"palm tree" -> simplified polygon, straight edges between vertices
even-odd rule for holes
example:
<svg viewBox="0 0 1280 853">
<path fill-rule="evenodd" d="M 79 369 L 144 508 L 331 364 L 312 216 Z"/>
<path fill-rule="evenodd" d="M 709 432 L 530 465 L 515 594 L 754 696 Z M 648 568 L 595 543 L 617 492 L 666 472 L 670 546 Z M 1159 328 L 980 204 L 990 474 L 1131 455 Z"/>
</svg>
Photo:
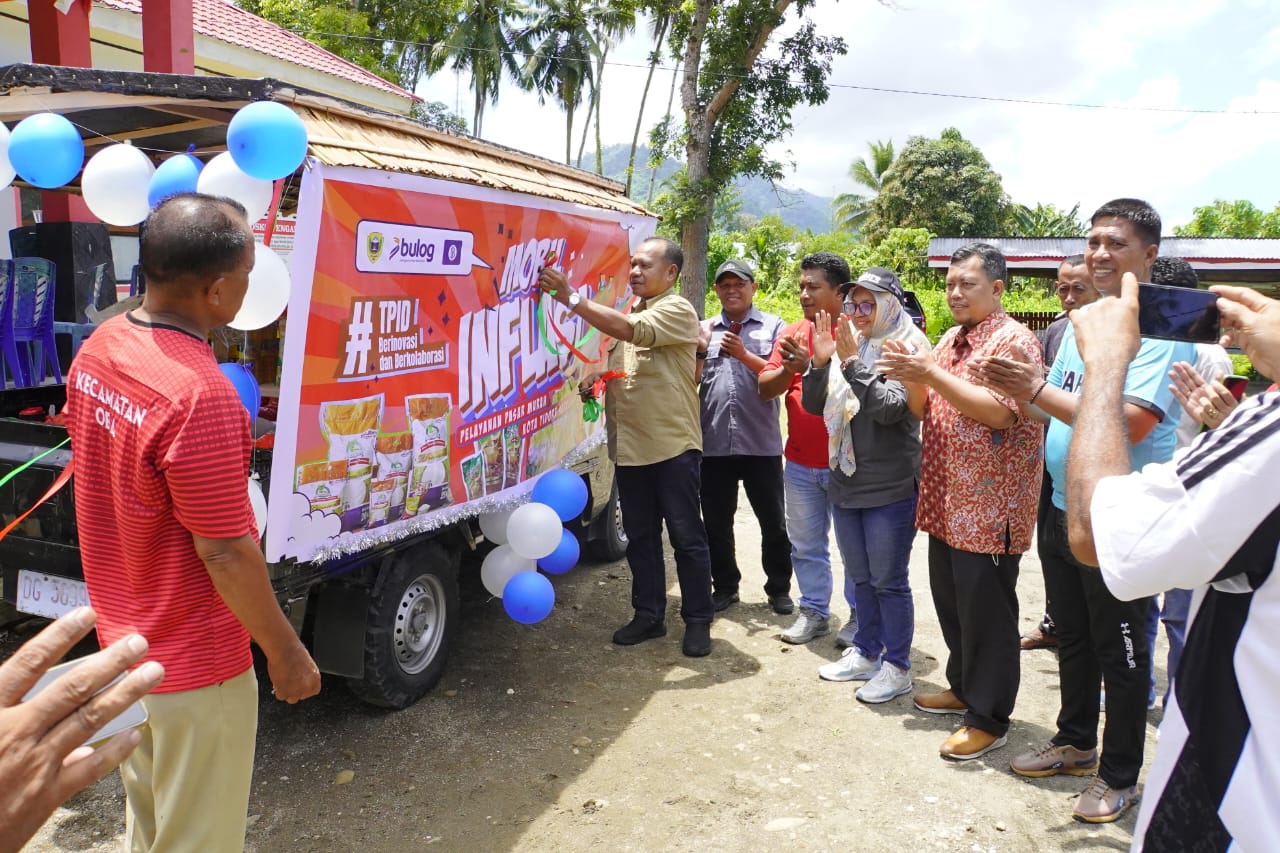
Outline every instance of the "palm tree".
<svg viewBox="0 0 1280 853">
<path fill-rule="evenodd" d="M 1079 202 L 1068 211 L 1059 210 L 1053 204 L 1037 204 L 1034 208 L 1014 203 L 1006 211 L 1006 229 L 1008 236 L 1019 237 L 1080 237 L 1085 235 L 1088 230 L 1080 220 Z"/>
<path fill-rule="evenodd" d="M 895 159 L 894 145 L 891 141 L 869 143 L 870 162 L 864 157 L 852 163 L 849 170 L 849 178 L 871 191 L 870 195 L 855 193 L 840 194 L 832 201 L 836 229 L 856 234 L 860 232 L 863 224 L 871 211 L 871 203 L 880 190 L 885 175 Z"/>
<path fill-rule="evenodd" d="M 654 45 L 649 57 L 649 68 L 639 105 L 636 122 L 631 145 L 626 173 L 626 192 L 629 196 L 631 192 L 639 136 L 641 131 L 644 111 L 649 91 L 656 68 L 661 59 L 663 43 L 679 6 L 668 0 L 651 0 L 648 4 L 652 19 L 651 23 L 654 41 Z"/>
<path fill-rule="evenodd" d="M 600 132 L 600 108 L 603 78 L 608 52 L 621 38 L 634 30 L 636 11 L 634 0 L 592 0 L 587 12 L 592 27 L 592 37 L 597 49 L 594 75 L 589 90 L 589 106 L 587 119 L 584 125 L 577 161 L 579 168 L 593 116 L 594 120 L 596 150 L 596 172 L 603 174 L 603 159 Z"/>
<path fill-rule="evenodd" d="M 522 69 L 525 85 L 537 91 L 540 103 L 545 103 L 546 95 L 551 95 L 566 112 L 565 164 L 572 164 L 572 133 L 575 111 L 581 102 L 583 89 L 594 82 L 594 61 L 599 51 L 589 24 L 587 0 L 539 0 L 530 18 L 512 41 L 527 57 Z"/>
<path fill-rule="evenodd" d="M 428 68 L 433 73 L 450 64 L 454 72 L 470 69 L 475 100 L 472 132 L 477 138 L 481 135 L 485 101 L 497 105 L 499 85 L 504 71 L 519 79 L 520 69 L 514 60 L 510 20 L 521 11 L 512 0 L 468 0 L 463 12 L 445 40 L 434 45 L 431 51 Z"/>
</svg>

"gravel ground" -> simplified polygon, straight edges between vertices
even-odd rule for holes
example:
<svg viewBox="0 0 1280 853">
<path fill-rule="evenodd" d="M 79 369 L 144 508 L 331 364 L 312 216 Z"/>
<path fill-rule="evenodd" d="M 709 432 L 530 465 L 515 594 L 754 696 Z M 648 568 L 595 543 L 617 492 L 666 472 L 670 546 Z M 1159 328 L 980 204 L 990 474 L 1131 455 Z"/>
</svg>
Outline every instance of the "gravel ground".
<svg viewBox="0 0 1280 853">
<path fill-rule="evenodd" d="M 1058 704 L 1056 657 L 1046 650 L 1022 654 L 1022 684 L 1008 746 L 974 762 L 941 761 L 936 751 L 959 719 L 915 712 L 908 696 L 874 707 L 853 700 L 854 685 L 821 682 L 815 668 L 838 657 L 832 635 L 795 648 L 778 639 L 791 618 L 775 616 L 765 604 L 758 565 L 759 535 L 744 500 L 737 527 L 744 599 L 716 619 L 710 658 L 684 659 L 674 585 L 667 637 L 628 649 L 611 645 L 610 633 L 629 618 L 629 575 L 625 563 L 582 566 L 555 580 L 558 600 L 551 617 L 536 626 L 518 626 L 477 583 L 464 585 L 463 621 L 449 670 L 438 688 L 411 709 L 391 713 L 360 704 L 338 679 L 326 678 L 321 696 L 293 708 L 276 703 L 264 689 L 246 849 L 258 851 L 554 850 L 959 851 L 1124 850 L 1129 844 L 1134 814 L 1113 825 L 1087 826 L 1070 819 L 1071 801 L 1088 780 L 1068 777 L 1026 781 L 1008 771 L 1007 760 L 1051 735 Z M 115 775 L 82 792 L 59 810 L 27 848 L 32 851 L 113 850 L 123 833 L 123 793 Z M 917 689 L 941 690 L 944 649 L 929 594 L 924 536 L 911 555 L 917 623 L 912 659 Z M 1034 625 L 1044 601 L 1037 558 L 1025 556 L 1019 584 L 1023 627 Z M 0 653 L 8 654 L 31 624 L 0 632 Z M 1155 747 L 1157 710 L 1148 725 L 1148 762 Z M 1162 691 L 1163 638 L 1156 658 Z"/>
</svg>

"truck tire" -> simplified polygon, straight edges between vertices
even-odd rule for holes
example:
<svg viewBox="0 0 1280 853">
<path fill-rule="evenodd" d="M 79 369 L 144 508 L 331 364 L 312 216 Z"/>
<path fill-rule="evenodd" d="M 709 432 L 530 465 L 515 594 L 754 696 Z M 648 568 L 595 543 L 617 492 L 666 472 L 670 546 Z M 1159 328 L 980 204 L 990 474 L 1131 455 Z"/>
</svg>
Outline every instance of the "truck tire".
<svg viewBox="0 0 1280 853">
<path fill-rule="evenodd" d="M 588 543 L 589 551 L 594 558 L 602 562 L 615 562 L 625 557 L 628 540 L 622 522 L 622 516 L 617 485 L 615 481 L 612 486 L 608 504 L 597 521 L 596 534 Z"/>
<path fill-rule="evenodd" d="M 377 706 L 402 709 L 419 700 L 437 684 L 444 671 L 459 619 L 458 567 L 460 555 L 457 550 L 438 542 L 427 542 L 395 558 L 384 576 L 376 582 L 370 600 L 364 646 L 364 674 L 361 679 L 348 679 L 349 688 L 361 699 Z"/>
</svg>

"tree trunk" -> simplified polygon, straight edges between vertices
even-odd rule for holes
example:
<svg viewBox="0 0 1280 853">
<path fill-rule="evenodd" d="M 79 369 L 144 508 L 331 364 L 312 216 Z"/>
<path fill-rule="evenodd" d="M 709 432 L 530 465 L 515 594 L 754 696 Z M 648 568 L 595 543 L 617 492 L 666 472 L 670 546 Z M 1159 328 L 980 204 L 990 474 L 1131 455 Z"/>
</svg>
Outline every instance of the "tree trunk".
<svg viewBox="0 0 1280 853">
<path fill-rule="evenodd" d="M 673 105 L 676 88 L 676 84 L 679 76 L 679 67 L 680 63 L 679 61 L 673 69 L 672 79 L 665 117 L 670 118 Z M 656 187 L 656 176 L 657 166 L 650 167 L 650 176 L 646 202 L 646 206 L 652 205 Z"/>
<path fill-rule="evenodd" d="M 593 86 L 589 106 L 588 113 L 583 126 L 579 149 L 575 164 L 577 168 L 582 168 L 582 161 L 585 149 L 585 144 L 590 133 L 591 127 L 591 118 L 594 112 L 598 107 L 598 96 Z"/>
<path fill-rule="evenodd" d="M 566 111 L 566 165 L 572 165 L 572 153 L 571 149 L 572 135 L 572 129 L 575 104 L 571 98 L 565 103 Z"/>
<path fill-rule="evenodd" d="M 484 91 L 482 87 L 477 87 L 475 94 L 475 110 L 473 116 L 473 135 L 477 138 L 481 137 L 482 122 L 485 102 L 487 92 Z"/>
<path fill-rule="evenodd" d="M 594 116 L 596 155 L 596 173 L 603 176 L 603 160 L 600 121 L 601 110 L 599 105 L 602 92 L 602 79 L 605 67 L 608 48 L 606 45 L 602 50 L 597 67 L 595 90 L 597 104 Z"/>
<path fill-rule="evenodd" d="M 629 197 L 632 189 L 638 140 L 643 122 L 643 116 L 648 94 L 657 65 L 661 58 L 661 47 L 665 34 L 668 20 L 664 17 L 659 22 L 659 26 L 655 38 L 655 46 L 650 58 L 650 64 L 640 103 L 628 160 L 625 183 L 626 187 L 625 192 Z"/>
<path fill-rule="evenodd" d="M 686 42 L 681 89 L 682 106 L 686 120 L 686 168 L 693 215 L 682 226 L 682 246 L 685 257 L 683 273 L 682 292 L 691 303 L 700 318 L 704 315 L 705 306 L 706 265 L 712 205 L 708 195 L 710 171 L 710 141 L 712 121 L 700 100 L 698 87 L 702 48 L 712 0 L 697 0 L 689 35 Z"/>
</svg>

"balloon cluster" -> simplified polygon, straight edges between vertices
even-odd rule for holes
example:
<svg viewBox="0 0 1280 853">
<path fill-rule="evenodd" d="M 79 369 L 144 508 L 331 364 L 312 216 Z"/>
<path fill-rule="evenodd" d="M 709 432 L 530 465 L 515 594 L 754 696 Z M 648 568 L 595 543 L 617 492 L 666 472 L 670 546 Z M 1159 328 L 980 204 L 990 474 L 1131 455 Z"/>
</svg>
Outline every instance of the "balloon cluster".
<svg viewBox="0 0 1280 853">
<path fill-rule="evenodd" d="M 157 169 L 146 154 L 128 144 L 107 145 L 85 164 L 85 147 L 79 131 L 66 117 L 45 112 L 23 119 L 11 132 L 0 124 L 0 189 L 9 184 L 16 174 L 35 187 L 53 189 L 71 182 L 84 166 L 80 187 L 86 204 L 96 217 L 111 225 L 128 226 L 140 223 L 161 200 L 179 192 L 195 191 L 229 197 L 243 204 L 252 223 L 266 215 L 273 197 L 273 181 L 292 174 L 304 161 L 307 145 L 307 129 L 296 113 L 282 103 L 267 101 L 248 104 L 234 115 L 227 129 L 227 152 L 214 157 L 207 166 L 189 152 L 168 158 Z"/>
<path fill-rule="evenodd" d="M 534 485 L 530 502 L 510 511 L 487 513 L 480 515 L 480 527 L 486 537 L 498 546 L 483 559 L 481 578 L 488 592 L 503 599 L 504 610 L 515 620 L 526 625 L 539 622 L 549 614 L 555 602 L 554 587 L 536 568 L 551 574 L 562 574 L 575 566 L 580 556 L 580 548 L 577 537 L 562 525 L 581 516 L 588 498 L 587 487 L 580 476 L 563 468 L 543 474 Z"/>
</svg>

